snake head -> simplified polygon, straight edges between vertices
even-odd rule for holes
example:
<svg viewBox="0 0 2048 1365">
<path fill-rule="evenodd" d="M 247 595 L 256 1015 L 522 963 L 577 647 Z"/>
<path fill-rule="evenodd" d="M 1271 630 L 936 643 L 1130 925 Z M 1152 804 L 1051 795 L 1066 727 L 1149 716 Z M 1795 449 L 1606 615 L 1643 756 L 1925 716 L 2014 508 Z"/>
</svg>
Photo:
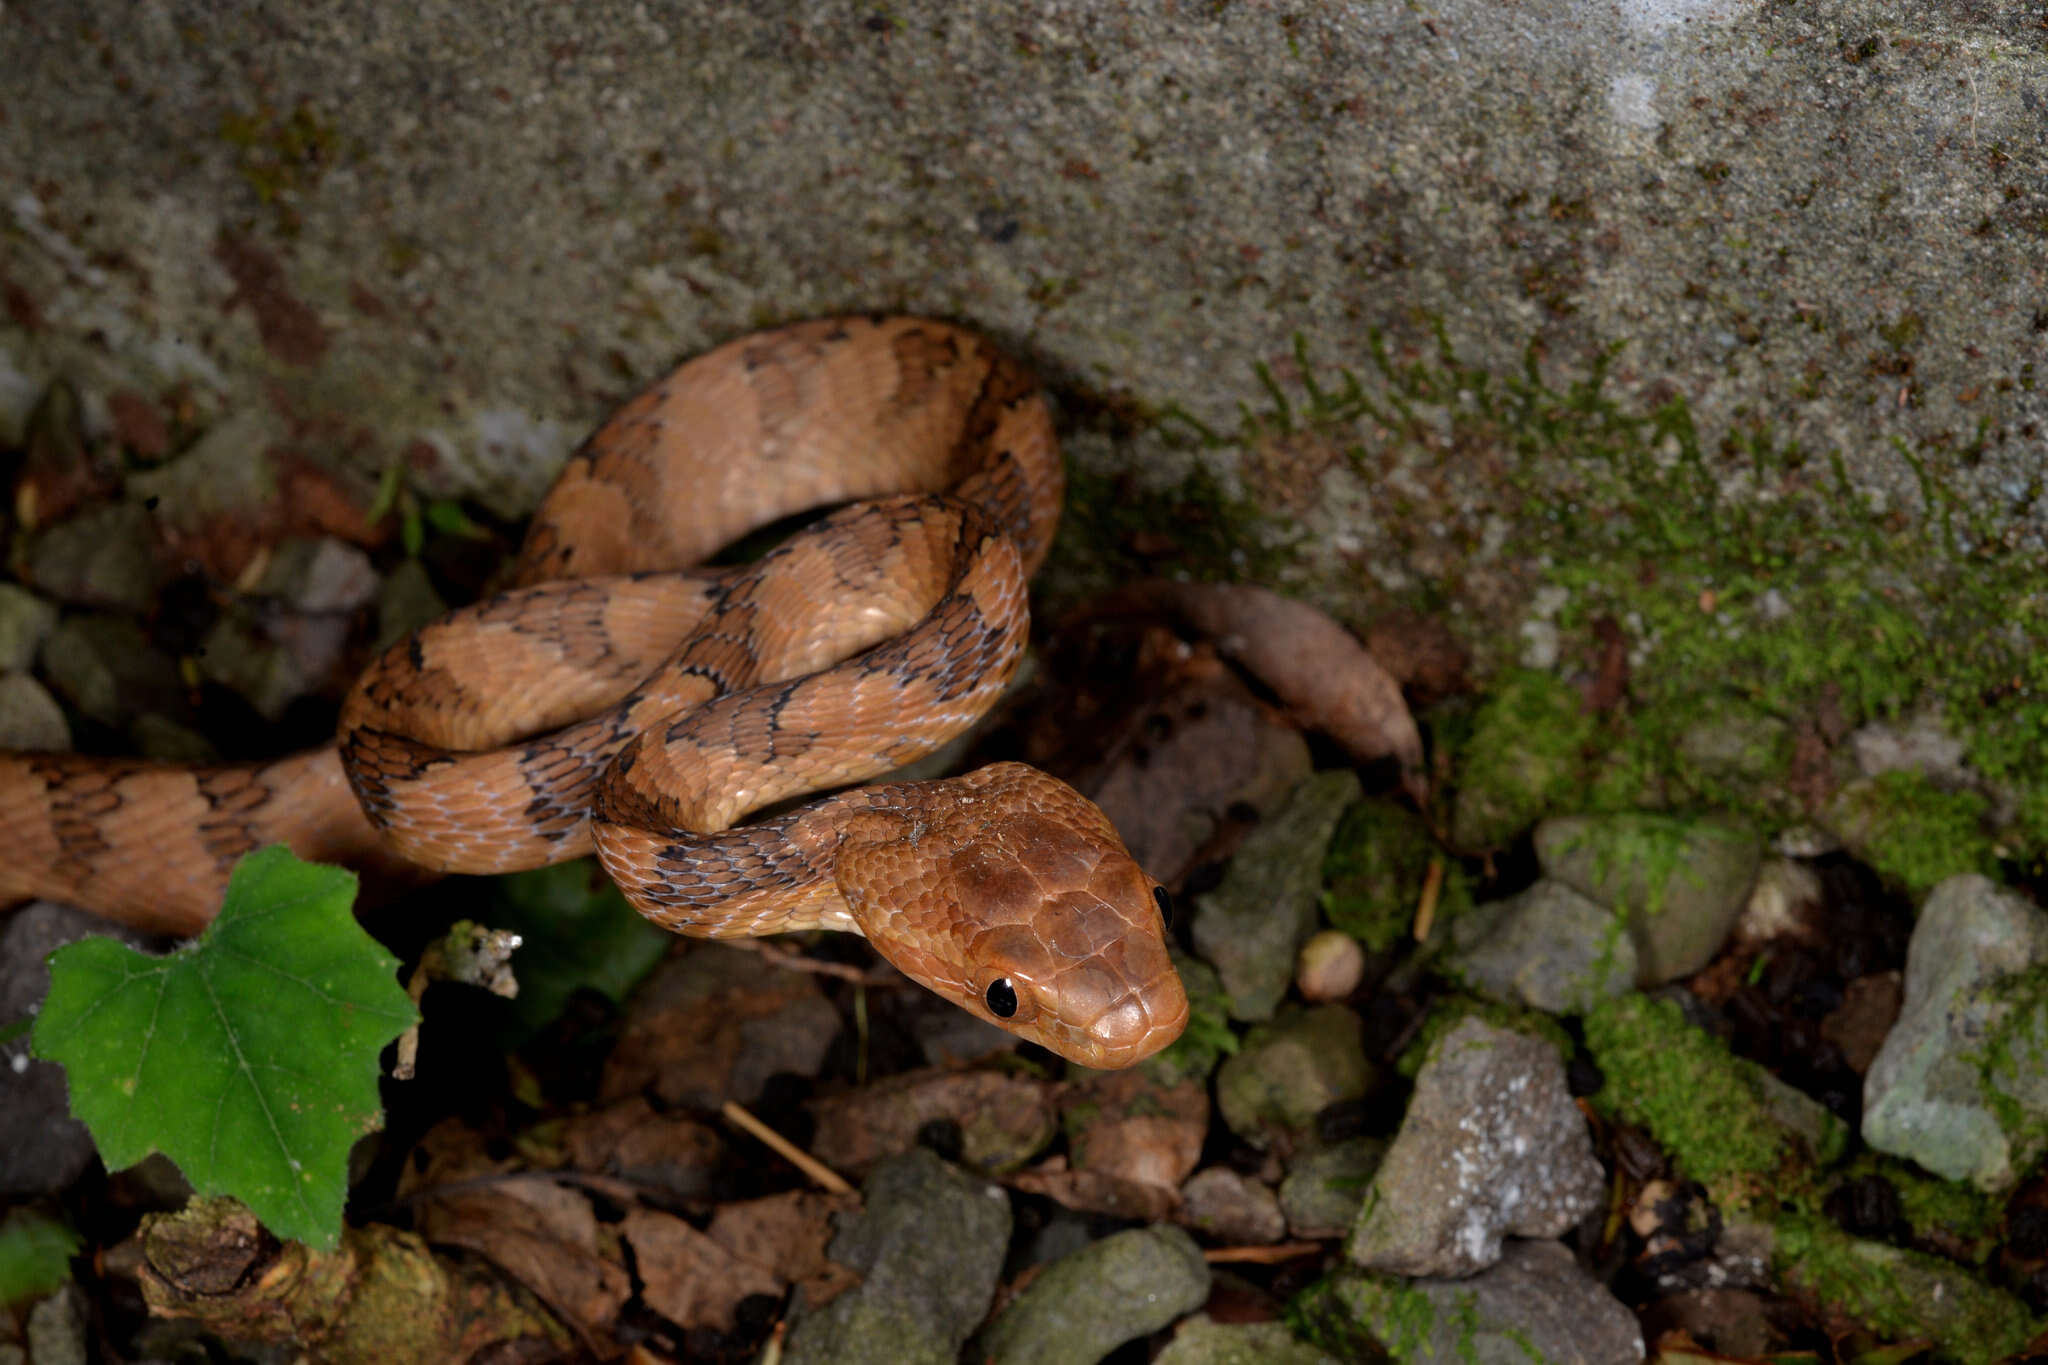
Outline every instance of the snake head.
<svg viewBox="0 0 2048 1365">
<path fill-rule="evenodd" d="M 1187 996 L 1168 956 L 1164 890 L 1137 865 L 1099 808 L 1064 783 L 1020 764 L 998 764 L 946 782 L 907 784 L 895 790 L 916 795 L 898 811 L 850 829 L 838 852 L 835 879 L 864 935 L 899 969 L 970 1012 L 1077 1063 L 1102 1070 L 1132 1066 L 1176 1040 L 1188 1022 Z"/>
</svg>

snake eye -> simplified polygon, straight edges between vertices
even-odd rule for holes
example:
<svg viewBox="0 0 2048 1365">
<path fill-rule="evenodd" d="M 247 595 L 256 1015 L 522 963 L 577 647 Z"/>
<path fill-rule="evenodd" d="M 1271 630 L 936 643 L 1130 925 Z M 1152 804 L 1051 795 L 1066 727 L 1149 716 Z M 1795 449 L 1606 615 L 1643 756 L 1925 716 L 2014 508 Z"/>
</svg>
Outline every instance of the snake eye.
<svg viewBox="0 0 2048 1365">
<path fill-rule="evenodd" d="M 1165 887 L 1155 885 L 1153 893 L 1160 912 L 1163 928 L 1171 930 L 1173 915 L 1173 901 Z"/>
<path fill-rule="evenodd" d="M 1007 1019 L 1017 1013 L 1018 999 L 1014 987 L 1008 978 L 998 978 L 988 986 L 985 997 L 988 1009 L 997 1017 Z"/>
</svg>

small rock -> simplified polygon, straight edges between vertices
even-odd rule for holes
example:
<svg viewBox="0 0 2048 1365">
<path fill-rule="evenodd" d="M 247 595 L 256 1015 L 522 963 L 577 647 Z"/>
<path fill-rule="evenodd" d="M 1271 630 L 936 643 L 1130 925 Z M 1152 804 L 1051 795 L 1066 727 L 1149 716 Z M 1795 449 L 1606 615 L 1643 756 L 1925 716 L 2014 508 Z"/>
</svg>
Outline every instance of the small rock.
<svg viewBox="0 0 2048 1365">
<path fill-rule="evenodd" d="M 1497 1264 L 1468 1278 L 1429 1278 L 1406 1281 L 1354 1272 L 1332 1277 L 1304 1295 L 1303 1312 L 1335 1337 L 1355 1336 L 1359 1327 L 1403 1361 L 1468 1362 L 1472 1365 L 1527 1365 L 1534 1360 L 1557 1365 L 1638 1365 L 1646 1356 L 1641 1331 L 1634 1315 L 1580 1267 L 1568 1249 L 1554 1241 L 1509 1242 Z"/>
<path fill-rule="evenodd" d="M 1755 832 L 1732 821 L 1710 818 L 1688 819 L 1646 814 L 1552 818 L 1536 829 L 1536 852 L 1546 875 L 1603 904 L 1626 913 L 1638 956 L 1638 984 L 1650 987 L 1691 974 L 1707 964 L 1722 945 L 1746 903 L 1760 863 L 1761 849 Z"/>
<path fill-rule="evenodd" d="M 1888 1340 L 1908 1337 L 1932 1340 L 1939 1359 L 1989 1362 L 2021 1357 L 2037 1328 L 2022 1301 L 1987 1284 L 1977 1273 L 1943 1258 L 1849 1235 L 1820 1218 L 1778 1215 L 1771 1225 L 1772 1260 L 1781 1270 L 1779 1292 L 1787 1290 L 1872 1327 Z"/>
<path fill-rule="evenodd" d="M 1862 1133 L 1872 1148 L 1910 1159 L 1945 1179 L 1968 1180 L 1990 1194 L 2008 1190 L 2048 1144 L 2048 1071 L 2039 1060 L 2048 1053 L 2048 1002 L 2039 990 L 2015 990 L 2007 982 L 2048 960 L 2048 914 L 1979 875 L 1965 874 L 1940 883 L 1925 902 L 1908 947 L 1903 1010 L 1867 1072 Z M 2009 1127 L 2001 1121 L 2001 1110 L 2018 1120 Z"/>
<path fill-rule="evenodd" d="M 38 589 L 61 602 L 82 607 L 144 613 L 154 605 L 165 577 L 154 553 L 155 529 L 151 514 L 140 504 L 126 501 L 97 506 L 38 535 L 29 553 L 28 577 Z"/>
<path fill-rule="evenodd" d="M 1296 967 L 1296 985 L 1303 997 L 1312 1004 L 1345 999 L 1356 989 L 1363 976 L 1365 962 L 1363 949 L 1349 934 L 1333 929 L 1315 933 L 1301 948 Z"/>
<path fill-rule="evenodd" d="M 19 751 L 62 752 L 72 747 L 69 727 L 59 704 L 37 680 L 25 673 L 0 673 L 0 749 Z"/>
<path fill-rule="evenodd" d="M 57 608 L 23 588 L 11 583 L 0 583 L 0 673 L 24 671 L 32 665 L 43 642 L 56 627 L 59 614 Z"/>
<path fill-rule="evenodd" d="M 1416 1078 L 1414 1094 L 1399 1132 L 1378 1170 L 1346 1249 L 1350 1259 L 1368 1268 L 1408 1275 L 1466 1276 L 1495 1263 L 1503 1236 L 1554 1237 L 1600 1204 L 1605 1182 L 1582 1115 L 1567 1090 L 1563 1062 L 1551 1044 L 1468 1017 L 1436 1042 Z"/>
<path fill-rule="evenodd" d="M 1075 1170 L 1095 1171 L 1176 1191 L 1195 1169 L 1208 1131 L 1210 1110 L 1207 1086 L 1195 1080 L 1163 1084 L 1150 1069 L 1141 1068 L 1119 1072 L 1094 1073 L 1066 1088 L 1061 1105 L 1071 1164 Z"/>
<path fill-rule="evenodd" d="M 28 1312 L 26 1334 L 30 1361 L 35 1365 L 86 1365 L 91 1358 L 86 1310 L 80 1291 L 75 1285 L 69 1285 L 37 1302 Z"/>
<path fill-rule="evenodd" d="M 1268 1244 L 1279 1241 L 1287 1232 L 1287 1221 L 1273 1192 L 1264 1185 L 1227 1167 L 1215 1166 L 1199 1172 L 1182 1187 L 1183 1222 L 1219 1242 L 1230 1245 Z"/>
<path fill-rule="evenodd" d="M 1154 1365 L 1338 1365 L 1337 1361 L 1314 1346 L 1295 1339 L 1287 1327 L 1281 1322 L 1218 1323 L 1203 1312 L 1183 1320 L 1171 1341 L 1154 1359 Z"/>
<path fill-rule="evenodd" d="M 279 598 L 295 612 L 315 614 L 350 613 L 375 600 L 381 582 L 366 551 L 332 536 L 314 538 L 290 538 L 275 547 L 253 591 L 257 595 Z"/>
<path fill-rule="evenodd" d="M 1848 737 L 1848 748 L 1854 757 L 1859 775 L 1872 778 L 1888 772 L 1918 772 L 1945 789 L 1957 789 L 1970 785 L 1973 778 L 1966 765 L 1965 743 L 1948 732 L 1939 715 L 1921 715 L 1900 726 L 1876 721 L 1860 727 Z"/>
<path fill-rule="evenodd" d="M 1195 950 L 1215 967 L 1232 1001 L 1233 1018 L 1269 1020 L 1292 979 L 1296 953 L 1316 928 L 1324 856 L 1339 817 L 1361 792 L 1355 773 L 1344 769 L 1317 774 L 1294 789 L 1284 802 L 1247 835 L 1215 891 L 1196 897 L 1192 928 Z"/>
<path fill-rule="evenodd" d="M 84 1124 L 71 1117 L 63 1068 L 29 1057 L 30 1039 L 24 1035 L 0 1043 L 0 1198 L 33 1197 L 62 1191 L 87 1168 L 96 1151 Z M 143 947 L 147 940 L 77 910 L 47 902 L 33 902 L 0 922 L 0 1020 L 9 1021 L 31 1017 L 48 991 L 47 955 L 64 945 L 92 935 L 114 935 L 132 946 Z"/>
<path fill-rule="evenodd" d="M 842 1217 L 828 1253 L 831 1259 L 862 1274 L 861 1284 L 796 1322 L 788 1336 L 784 1359 L 792 1365 L 855 1361 L 900 1362 L 904 1365 L 954 1365 L 968 1336 L 988 1312 L 1013 1224 L 1005 1192 L 956 1169 L 924 1150 L 879 1162 L 863 1184 L 863 1212 Z"/>
<path fill-rule="evenodd" d="M 199 666 L 203 676 L 237 694 L 267 720 L 276 721 L 294 701 L 309 691 L 314 681 L 300 666 L 290 650 L 271 638 L 246 615 L 232 611 L 221 616 L 208 631 L 199 650 Z"/>
<path fill-rule="evenodd" d="M 1207 1301 L 1211 1275 L 1199 1247 L 1185 1231 L 1169 1225 L 1129 1230 L 1102 1239 L 1045 1267 L 980 1338 L 973 1358 L 994 1365 L 1080 1365 L 1099 1360 L 1123 1343 L 1159 1330 Z"/>
<path fill-rule="evenodd" d="M 1903 1004 L 1903 975 L 1896 970 L 1860 976 L 1846 984 L 1842 1002 L 1821 1021 L 1821 1036 L 1841 1049 L 1848 1067 L 1859 1075 L 1866 1075 L 1887 1038 L 1895 1026 Z"/>
<path fill-rule="evenodd" d="M 1781 719 L 1740 702 L 1709 703 L 1706 713 L 1686 728 L 1677 741 L 1677 752 L 1695 775 L 1748 792 L 1757 791 L 1760 784 L 1777 782 L 1784 774 L 1791 752 L 1791 728 Z"/>
<path fill-rule="evenodd" d="M 424 566 L 417 559 L 409 558 L 399 563 L 384 579 L 377 594 L 377 628 L 376 647 L 381 651 L 423 626 L 447 614 L 448 606 L 435 588 Z"/>
<path fill-rule="evenodd" d="M 1524 1005 L 1553 1014 L 1581 1013 L 1598 1000 L 1630 991 L 1639 970 L 1635 942 L 1611 909 L 1548 877 L 1515 896 L 1480 906 L 1451 922 L 1454 951 L 1447 964 L 1470 988 L 1495 1001 Z"/>
<path fill-rule="evenodd" d="M 1800 913 L 1803 907 L 1817 904 L 1822 896 L 1819 876 L 1808 863 L 1781 856 L 1774 856 L 1763 860 L 1736 928 L 1737 936 L 1744 942 L 1764 943 L 1797 930 L 1801 925 Z"/>
<path fill-rule="evenodd" d="M 54 691 L 90 719 L 114 727 L 123 726 L 137 714 L 152 711 L 182 713 L 186 704 L 185 688 L 176 662 L 151 646 L 141 627 L 123 616 L 75 616 L 62 622 L 42 647 L 41 666 Z"/>
<path fill-rule="evenodd" d="M 1217 1105 L 1228 1127 L 1244 1141 L 1262 1150 L 1273 1146 L 1288 1152 L 1305 1145 L 1313 1132 L 1316 1115 L 1333 1102 L 1362 1097 L 1373 1082 L 1373 1068 L 1364 1051 L 1362 1022 L 1344 1006 L 1331 1004 L 1284 1012 L 1274 1022 L 1251 1029 L 1237 1053 L 1222 1064 L 1216 1080 Z"/>
<path fill-rule="evenodd" d="M 1497 680 L 1494 693 L 1474 717 L 1451 820 L 1453 846 L 1469 849 L 1500 848 L 1580 786 L 1583 749 L 1594 725 L 1576 690 L 1542 670 L 1511 670 Z"/>
<path fill-rule="evenodd" d="M 1343 1235 L 1356 1221 L 1368 1184 L 1384 1158 L 1389 1145 L 1385 1140 L 1372 1137 L 1356 1137 L 1305 1153 L 1295 1159 L 1279 1189 L 1277 1198 L 1291 1233 L 1300 1239 L 1318 1239 Z"/>
</svg>

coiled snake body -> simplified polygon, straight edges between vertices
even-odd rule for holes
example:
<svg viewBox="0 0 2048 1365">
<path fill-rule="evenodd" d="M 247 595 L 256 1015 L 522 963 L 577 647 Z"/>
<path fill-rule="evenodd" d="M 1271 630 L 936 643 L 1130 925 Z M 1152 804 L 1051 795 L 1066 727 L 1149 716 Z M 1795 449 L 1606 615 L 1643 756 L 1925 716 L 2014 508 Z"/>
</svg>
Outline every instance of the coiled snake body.
<svg viewBox="0 0 2048 1365">
<path fill-rule="evenodd" d="M 988 709 L 1022 657 L 1028 623 L 1025 583 L 1050 543 L 1064 481 L 1048 415 L 1026 372 L 970 333 L 921 319 L 811 322 L 738 340 L 687 363 L 615 412 L 575 453 L 538 510 L 518 557 L 515 589 L 442 618 L 381 655 L 348 694 L 336 745 L 269 763 L 194 767 L 60 755 L 0 755 L 0 903 L 44 896 L 159 932 L 194 933 L 216 912 L 229 868 L 247 850 L 282 840 L 304 857 L 378 870 L 486 873 L 541 866 L 592 851 L 642 914 L 691 936 L 740 937 L 819 927 L 863 933 L 901 970 L 964 1008 L 1091 1067 L 1126 1067 L 1173 1041 L 1188 1009 L 1163 941 L 1164 892 L 1132 861 L 1105 815 L 1064 783 L 1019 764 L 995 764 L 955 779 L 855 788 L 734 829 L 754 809 L 877 776 L 934 751 Z M 688 568 L 755 526 L 854 498 L 750 566 L 720 572 Z"/>
</svg>

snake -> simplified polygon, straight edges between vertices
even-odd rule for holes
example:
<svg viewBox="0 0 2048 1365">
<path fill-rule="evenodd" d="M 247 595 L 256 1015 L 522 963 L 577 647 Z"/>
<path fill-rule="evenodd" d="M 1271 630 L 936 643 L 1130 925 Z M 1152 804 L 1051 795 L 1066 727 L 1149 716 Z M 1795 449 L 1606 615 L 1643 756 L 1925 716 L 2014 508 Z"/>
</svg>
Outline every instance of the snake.
<svg viewBox="0 0 2048 1365">
<path fill-rule="evenodd" d="M 1133 860 L 1107 815 L 1069 784 L 1032 767 L 1003 761 L 940 780 L 885 780 L 969 730 L 1015 675 L 1029 640 L 1027 581 L 1046 556 L 1058 519 L 1065 477 L 1047 401 L 1027 369 L 975 332 L 926 318 L 883 316 L 820 319 L 745 336 L 691 358 L 617 408 L 571 455 L 534 512 L 503 591 L 446 614 L 381 652 L 347 690 L 333 743 L 271 761 L 193 765 L 56 753 L 0 753 L 0 904 L 49 898 L 149 932 L 194 935 L 216 914 L 236 860 L 267 844 L 356 869 L 373 885 L 538 868 L 593 853 L 630 902 L 653 922 L 690 937 L 745 938 L 823 928 L 859 934 L 904 974 L 975 1015 L 1088 1068 L 1130 1067 L 1172 1042 L 1186 1026 L 1188 1001 L 1169 954 L 1169 894 Z M 753 561 L 706 567 L 735 540 L 808 515 L 812 519 Z"/>
</svg>

